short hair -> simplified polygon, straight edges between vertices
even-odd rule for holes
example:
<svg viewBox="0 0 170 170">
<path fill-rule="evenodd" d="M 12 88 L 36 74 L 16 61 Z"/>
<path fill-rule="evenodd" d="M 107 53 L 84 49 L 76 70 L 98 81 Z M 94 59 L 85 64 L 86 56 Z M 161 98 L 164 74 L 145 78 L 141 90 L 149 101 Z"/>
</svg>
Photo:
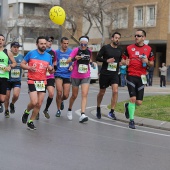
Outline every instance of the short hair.
<svg viewBox="0 0 170 170">
<path fill-rule="evenodd" d="M 142 29 L 138 29 L 137 31 L 141 31 L 146 38 L 146 31 Z"/>
<path fill-rule="evenodd" d="M 81 38 L 87 38 L 89 42 L 89 37 L 85 35 L 83 37 L 82 35 L 79 39 L 79 42 Z"/>
<path fill-rule="evenodd" d="M 60 41 L 61 43 L 65 40 L 70 40 L 66 37 L 62 37 Z"/>
<path fill-rule="evenodd" d="M 114 32 L 111 37 L 114 37 L 116 33 L 117 34 L 121 37 L 121 34 L 118 32 Z"/>
<path fill-rule="evenodd" d="M 38 44 L 40 39 L 45 39 L 46 41 L 46 37 L 42 36 L 38 36 L 40 37 L 37 37 L 36 42 L 36 44 Z"/>
<path fill-rule="evenodd" d="M 3 34 L 2 34 L 0 34 L 0 36 L 4 37 L 5 40 L 5 38 Z"/>
</svg>

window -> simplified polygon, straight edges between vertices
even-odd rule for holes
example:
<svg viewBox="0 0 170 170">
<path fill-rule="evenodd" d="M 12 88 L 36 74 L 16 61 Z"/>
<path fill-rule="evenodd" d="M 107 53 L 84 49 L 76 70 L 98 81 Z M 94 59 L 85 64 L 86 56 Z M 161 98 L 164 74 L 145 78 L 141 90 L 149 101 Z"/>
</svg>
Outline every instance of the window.
<svg viewBox="0 0 170 170">
<path fill-rule="evenodd" d="M 156 5 L 147 5 L 145 6 L 138 6 L 134 8 L 134 27 L 144 27 L 142 26 L 151 27 L 156 26 Z"/>
<path fill-rule="evenodd" d="M 127 28 L 128 26 L 128 13 L 127 8 L 122 8 L 124 9 L 120 9 L 119 12 L 119 17 L 118 15 L 119 19 L 119 28 Z"/>
<path fill-rule="evenodd" d="M 124 8 L 120 9 L 114 10 L 113 17 L 112 16 L 113 20 L 113 29 L 115 29 L 119 28 L 119 29 L 123 28 L 127 28 L 128 26 L 128 12 L 127 8 Z"/>
<path fill-rule="evenodd" d="M 143 12 L 143 6 L 138 6 L 140 7 L 135 7 L 134 12 L 134 22 L 135 20 L 134 25 L 135 27 L 139 27 L 144 26 Z"/>
<path fill-rule="evenodd" d="M 9 6 L 9 18 L 13 18 L 13 6 Z"/>
<path fill-rule="evenodd" d="M 146 26 L 151 27 L 156 25 L 156 10 L 155 6 L 151 5 L 153 6 L 147 6 L 146 9 Z"/>
</svg>

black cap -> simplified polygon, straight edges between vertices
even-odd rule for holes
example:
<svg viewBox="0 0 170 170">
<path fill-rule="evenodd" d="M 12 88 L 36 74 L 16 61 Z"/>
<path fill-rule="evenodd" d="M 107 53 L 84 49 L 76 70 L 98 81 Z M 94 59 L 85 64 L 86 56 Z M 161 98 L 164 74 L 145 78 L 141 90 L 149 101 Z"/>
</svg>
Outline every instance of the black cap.
<svg viewBox="0 0 170 170">
<path fill-rule="evenodd" d="M 46 40 L 48 41 L 50 39 L 54 40 L 54 37 L 52 36 L 46 36 Z"/>
<path fill-rule="evenodd" d="M 12 42 L 11 44 L 11 48 L 13 46 L 21 47 L 23 46 L 18 43 L 20 42 Z"/>
</svg>

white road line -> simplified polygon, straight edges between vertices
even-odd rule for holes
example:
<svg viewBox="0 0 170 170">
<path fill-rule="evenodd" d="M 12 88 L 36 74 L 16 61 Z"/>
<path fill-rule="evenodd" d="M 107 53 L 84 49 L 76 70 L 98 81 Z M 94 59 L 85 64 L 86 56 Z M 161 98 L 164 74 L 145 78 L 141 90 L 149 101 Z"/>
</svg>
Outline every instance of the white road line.
<svg viewBox="0 0 170 170">
<path fill-rule="evenodd" d="M 97 122 L 98 123 L 107 125 L 116 127 L 125 129 L 132 130 L 127 127 L 122 126 L 118 125 L 115 125 L 113 124 L 100 121 L 90 118 L 88 119 L 94 122 Z M 156 135 L 168 137 L 170 137 L 170 135 L 165 134 L 161 133 L 159 133 L 148 131 L 137 129 L 133 129 L 133 132 L 134 131 L 138 131 L 139 132 L 151 134 Z M 81 109 L 79 109 L 75 111 L 76 114 L 80 116 L 81 114 L 80 110 L 81 112 Z M 85 108 L 88 109 L 96 108 L 96 106 L 91 106 L 89 107 Z M 107 105 L 101 105 L 101 107 L 105 106 Z"/>
</svg>

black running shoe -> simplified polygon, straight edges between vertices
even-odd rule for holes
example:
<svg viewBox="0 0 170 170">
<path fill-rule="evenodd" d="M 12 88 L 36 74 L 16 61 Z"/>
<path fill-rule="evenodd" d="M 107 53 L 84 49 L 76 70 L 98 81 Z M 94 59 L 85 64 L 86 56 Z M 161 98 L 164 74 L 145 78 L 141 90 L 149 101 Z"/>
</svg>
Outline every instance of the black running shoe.
<svg viewBox="0 0 170 170">
<path fill-rule="evenodd" d="M 97 109 L 96 117 L 99 119 L 101 119 L 101 110 L 99 106 Z"/>
<path fill-rule="evenodd" d="M 22 117 L 22 123 L 26 124 L 29 114 L 29 113 L 28 111 L 27 113 L 25 109 L 23 116 Z"/>
<path fill-rule="evenodd" d="M 137 129 L 135 128 L 135 124 L 134 120 L 130 120 L 129 124 L 129 128 L 133 129 Z"/>
<path fill-rule="evenodd" d="M 62 110 L 64 110 L 64 102 L 62 100 L 60 108 Z"/>
<path fill-rule="evenodd" d="M 10 111 L 11 115 L 13 113 L 15 113 L 15 109 L 14 104 L 10 103 Z"/>
<path fill-rule="evenodd" d="M 48 119 L 50 119 L 50 114 L 49 116 L 48 110 L 44 110 L 43 112 L 45 117 Z"/>
<path fill-rule="evenodd" d="M 27 123 L 28 129 L 31 130 L 36 130 L 36 128 L 33 123 L 34 122 L 29 122 L 31 123 Z"/>
<path fill-rule="evenodd" d="M 129 103 L 124 103 L 125 112 L 124 113 L 126 118 L 129 119 L 129 112 L 128 107 Z"/>
<path fill-rule="evenodd" d="M 3 105 L 4 104 L 0 103 L 0 113 L 2 113 L 4 109 L 3 110 Z"/>
<path fill-rule="evenodd" d="M 6 118 L 9 118 L 10 117 L 9 112 L 7 109 L 4 114 Z"/>
<path fill-rule="evenodd" d="M 36 120 L 39 120 L 39 112 L 36 117 Z"/>
</svg>

